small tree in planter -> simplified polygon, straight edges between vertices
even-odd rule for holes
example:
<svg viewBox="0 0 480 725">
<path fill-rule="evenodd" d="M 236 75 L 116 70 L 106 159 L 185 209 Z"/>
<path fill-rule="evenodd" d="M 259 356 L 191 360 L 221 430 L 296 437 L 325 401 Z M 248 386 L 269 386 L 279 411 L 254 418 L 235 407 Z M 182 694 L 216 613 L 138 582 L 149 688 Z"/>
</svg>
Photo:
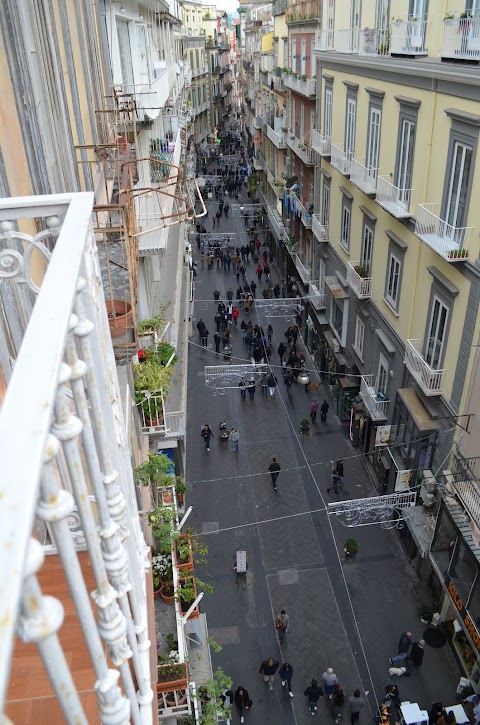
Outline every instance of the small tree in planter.
<svg viewBox="0 0 480 725">
<path fill-rule="evenodd" d="M 421 605 L 418 609 L 418 613 L 423 624 L 430 624 L 432 621 L 434 612 L 431 607 L 425 605 Z"/>
<path fill-rule="evenodd" d="M 346 561 L 353 560 L 358 552 L 358 545 L 355 539 L 352 538 L 348 538 L 345 543 L 344 550 Z"/>
<path fill-rule="evenodd" d="M 225 690 L 231 690 L 233 685 L 232 679 L 226 675 L 219 666 L 214 673 L 213 678 L 208 680 L 200 686 L 197 696 L 201 710 L 200 725 L 217 725 L 219 717 L 223 720 L 227 722 L 231 719 L 231 710 L 223 705 L 221 698 Z"/>
<path fill-rule="evenodd" d="M 307 434 L 310 428 L 310 421 L 305 418 L 300 421 L 300 427 L 302 434 Z"/>
<path fill-rule="evenodd" d="M 197 587 L 210 594 L 213 590 L 212 586 L 203 582 L 195 576 L 188 576 L 179 579 L 179 589 L 176 594 L 176 598 L 180 603 L 182 614 L 186 613 L 196 598 L 197 596 Z M 190 619 L 198 618 L 199 614 L 198 606 L 190 615 Z"/>
</svg>

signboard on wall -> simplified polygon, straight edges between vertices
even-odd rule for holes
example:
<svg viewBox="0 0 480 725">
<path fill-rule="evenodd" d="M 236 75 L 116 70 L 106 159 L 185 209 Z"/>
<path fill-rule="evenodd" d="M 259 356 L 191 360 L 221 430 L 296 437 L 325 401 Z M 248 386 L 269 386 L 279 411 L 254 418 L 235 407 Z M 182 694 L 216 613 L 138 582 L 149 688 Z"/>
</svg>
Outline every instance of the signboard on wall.
<svg viewBox="0 0 480 725">
<path fill-rule="evenodd" d="M 407 492 L 410 488 L 410 482 L 413 474 L 413 470 L 398 470 L 395 485 L 395 492 Z"/>
<path fill-rule="evenodd" d="M 382 426 L 378 426 L 376 429 L 375 440 L 375 446 L 386 445 L 390 442 L 390 438 L 392 426 L 390 425 L 386 425 Z"/>
</svg>

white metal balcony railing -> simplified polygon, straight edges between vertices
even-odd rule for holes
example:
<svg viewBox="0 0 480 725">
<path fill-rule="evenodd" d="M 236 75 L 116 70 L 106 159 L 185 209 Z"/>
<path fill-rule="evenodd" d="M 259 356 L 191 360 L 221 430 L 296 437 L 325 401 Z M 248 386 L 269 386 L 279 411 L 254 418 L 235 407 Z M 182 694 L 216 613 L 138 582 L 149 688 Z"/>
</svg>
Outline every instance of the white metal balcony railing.
<svg viewBox="0 0 480 725">
<path fill-rule="evenodd" d="M 269 125 L 267 125 L 267 136 L 278 149 L 284 149 L 286 146 L 284 131 L 278 132 Z"/>
<path fill-rule="evenodd" d="M 359 55 L 372 56 L 388 56 L 390 49 L 390 28 L 364 28 L 359 31 L 358 51 Z"/>
<path fill-rule="evenodd" d="M 6 326 L 16 334 L 10 341 L 17 351 L 13 371 L 4 353 L 1 360 L 7 388 L 0 416 L 0 454 L 4 482 L 0 512 L 0 569 L 5 583 L 0 596 L 0 713 L 4 711 L 16 631 L 23 640 L 34 643 L 57 700 L 66 722 L 89 722 L 58 635 L 74 625 L 83 633 L 85 658 L 92 668 L 91 689 L 97 696 L 99 722 L 151 721 L 153 695 L 145 596 L 145 544 L 140 527 L 130 455 L 127 446 L 121 403 L 92 222 L 93 192 L 35 197 L 0 199 L 0 236 L 3 250 L 0 276 L 10 299 L 0 329 L 3 338 Z M 39 539 L 54 540 L 67 585 L 65 597 L 74 604 L 73 617 L 63 620 L 63 603 L 39 585 L 39 571 L 47 569 Z M 87 546 L 88 567 L 81 567 L 75 541 L 69 529 L 69 517 L 76 504 Z M 32 253 L 39 254 L 47 270 L 38 288 L 38 267 L 32 270 Z M 86 568 L 92 572 L 94 592 L 86 583 Z M 42 229 L 33 236 L 24 230 Z M 24 445 L 29 455 L 19 455 Z M 17 222 L 24 231 L 16 231 Z"/>
<path fill-rule="evenodd" d="M 334 33 L 333 29 L 325 29 L 323 30 L 317 30 L 315 34 L 315 39 L 313 48 L 314 52 L 321 52 L 334 49 Z"/>
<path fill-rule="evenodd" d="M 411 55 L 415 56 L 422 55 L 427 55 L 428 51 L 425 46 L 425 39 L 427 24 L 427 20 L 403 20 L 405 21 L 394 22 L 391 24 L 390 39 L 390 54 Z"/>
<path fill-rule="evenodd" d="M 307 97 L 314 97 L 316 94 L 316 79 L 311 78 L 309 79 L 301 79 L 300 77 L 288 74 L 284 74 L 284 83 L 285 87 L 289 88 L 293 91 Z"/>
<path fill-rule="evenodd" d="M 435 204 L 419 204 L 418 209 L 415 227 L 415 234 L 442 257 L 450 262 L 455 262 L 466 261 L 468 257 L 468 245 L 473 227 L 467 227 L 457 228 L 452 226 L 434 214 L 432 210 L 438 206 Z"/>
<path fill-rule="evenodd" d="M 321 156 L 330 156 L 331 152 L 331 138 L 328 136 L 322 136 L 320 131 L 313 129 L 310 134 L 312 148 Z"/>
<path fill-rule="evenodd" d="M 320 242 L 329 242 L 329 229 L 328 225 L 322 224 L 320 220 L 320 215 L 313 215 L 312 222 L 312 231 L 316 238 Z"/>
<path fill-rule="evenodd" d="M 305 164 L 310 165 L 314 165 L 314 153 L 312 148 L 305 141 L 301 141 L 289 130 L 286 137 L 287 144 L 302 160 Z"/>
<path fill-rule="evenodd" d="M 273 231 L 277 236 L 279 240 L 285 239 L 286 233 L 282 218 L 278 211 L 269 204 L 267 204 L 267 215 Z"/>
<path fill-rule="evenodd" d="M 446 369 L 437 370 L 432 368 L 426 361 L 422 352 L 423 346 L 423 339 L 412 339 L 406 341 L 405 358 L 404 363 L 424 393 L 428 396 L 438 395 L 442 393 L 443 376 Z"/>
<path fill-rule="evenodd" d="M 441 53 L 441 57 L 445 58 L 463 60 L 480 60 L 480 17 L 448 19 L 444 19 L 444 32 Z"/>
<path fill-rule="evenodd" d="M 346 53 L 354 53 L 358 52 L 359 42 L 359 28 L 350 28 L 346 29 L 338 29 L 336 32 L 336 48 L 337 52 Z"/>
<path fill-rule="evenodd" d="M 299 255 L 294 253 L 293 257 L 295 266 L 304 284 L 309 284 L 311 277 L 311 270 L 306 268 Z"/>
<path fill-rule="evenodd" d="M 479 480 L 480 458 L 463 458 L 457 452 L 451 470 L 451 481 L 457 495 L 472 521 L 478 526 L 480 519 L 480 493 Z"/>
<path fill-rule="evenodd" d="M 284 79 L 281 77 L 271 73 L 269 73 L 267 77 L 267 83 L 270 88 L 272 88 L 272 81 L 273 83 L 273 90 L 280 92 L 284 92 L 285 88 Z"/>
<path fill-rule="evenodd" d="M 261 115 L 257 115 L 255 120 L 255 124 L 257 128 L 263 130 L 261 131 L 267 132 L 267 125 L 265 121 L 262 117 Z"/>
<path fill-rule="evenodd" d="M 401 219 L 411 216 L 409 212 L 410 201 L 412 189 L 399 188 L 390 182 L 387 177 L 379 176 L 377 179 L 376 200 L 379 204 L 397 218 Z"/>
<path fill-rule="evenodd" d="M 382 393 L 377 393 L 374 383 L 374 375 L 363 375 L 361 379 L 360 393 L 367 408 L 373 421 L 386 420 L 389 402 Z"/>
<path fill-rule="evenodd" d="M 314 309 L 318 310 L 322 310 L 326 308 L 326 294 L 322 286 L 322 280 L 315 280 L 314 282 L 310 281 L 309 286 L 309 299 Z"/>
<path fill-rule="evenodd" d="M 371 298 L 372 277 L 362 276 L 362 274 L 368 273 L 368 270 L 363 270 L 359 262 L 347 262 L 347 282 L 358 298 L 362 299 Z"/>
<path fill-rule="evenodd" d="M 351 160 L 352 156 L 348 154 L 335 144 L 331 144 L 331 158 L 330 163 L 341 173 L 348 176 L 350 173 L 351 164 Z"/>
<path fill-rule="evenodd" d="M 311 204 L 307 207 L 305 207 L 298 197 L 294 195 L 291 195 L 291 198 L 294 198 L 299 209 L 302 222 L 306 228 L 311 228 L 312 226 L 313 208 L 313 204 Z M 311 209 L 309 210 L 309 206 Z"/>
<path fill-rule="evenodd" d="M 372 195 L 376 193 L 378 169 L 368 168 L 356 159 L 352 157 L 351 161 L 350 174 L 350 179 L 354 184 L 368 195 Z"/>
<path fill-rule="evenodd" d="M 130 121 L 148 122 L 155 120 L 160 114 L 177 83 L 177 76 L 176 72 L 177 64 L 173 62 L 168 65 L 165 61 L 157 61 L 165 65 L 157 69 L 158 76 L 149 84 L 126 85 L 122 86 L 122 95 L 115 94 L 114 99 L 120 116 L 124 115 L 128 112 Z M 133 98 L 133 108 L 126 110 L 124 106 L 129 95 Z"/>
</svg>

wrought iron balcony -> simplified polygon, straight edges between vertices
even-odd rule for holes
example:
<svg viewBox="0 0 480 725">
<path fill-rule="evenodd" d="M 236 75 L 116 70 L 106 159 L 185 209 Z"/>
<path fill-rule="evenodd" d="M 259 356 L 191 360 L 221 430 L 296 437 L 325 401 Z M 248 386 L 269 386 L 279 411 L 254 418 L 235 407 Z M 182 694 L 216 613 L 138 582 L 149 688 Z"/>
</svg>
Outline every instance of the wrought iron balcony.
<svg viewBox="0 0 480 725">
<path fill-rule="evenodd" d="M 427 20 L 404 20 L 391 23 L 390 44 L 390 52 L 392 55 L 413 56 L 428 55 L 428 50 L 425 46 L 425 38 L 427 27 Z"/>
<path fill-rule="evenodd" d="M 53 694 L 66 722 L 151 721 L 154 673 L 150 673 L 149 636 L 147 620 L 145 543 L 141 531 L 119 384 L 116 371 L 92 220 L 93 192 L 0 200 L 0 235 L 3 248 L 0 275 L 4 292 L 1 326 L 2 336 L 12 329 L 6 366 L 4 356 L 1 362 L 7 387 L 0 415 L 0 452 L 4 482 L 0 512 L 0 566 L 5 585 L 0 594 L 0 650 L 0 712 L 5 713 L 9 678 L 19 681 L 26 676 L 12 656 L 16 634 L 29 644 L 29 667 L 34 669 L 36 692 Z M 79 552 L 70 525 L 70 518 L 80 519 L 85 551 Z M 92 683 L 90 706 L 78 690 L 79 660 L 82 676 Z M 63 650 L 66 642 L 80 644 L 73 658 Z M 45 558 L 41 543 L 55 546 L 56 553 Z M 62 599 L 69 608 L 69 617 L 64 617 Z M 24 445 L 29 455 L 18 455 Z"/>
<path fill-rule="evenodd" d="M 329 136 L 325 136 L 321 135 L 320 131 L 316 130 L 312 130 L 310 134 L 311 141 L 312 147 L 320 156 L 326 157 L 330 156 L 331 152 L 331 139 Z"/>
<path fill-rule="evenodd" d="M 419 204 L 418 209 L 415 227 L 415 234 L 423 241 L 445 259 L 450 262 L 457 262 L 466 261 L 468 257 L 468 245 L 473 227 L 455 228 L 434 214 L 432 210 L 438 206 L 435 204 Z"/>
<path fill-rule="evenodd" d="M 330 162 L 332 166 L 333 166 L 344 175 L 349 176 L 351 168 L 351 163 L 352 155 L 344 151 L 337 145 L 331 144 L 331 158 Z"/>
<path fill-rule="evenodd" d="M 387 177 L 379 176 L 377 179 L 376 202 L 388 211 L 395 217 L 400 219 L 410 217 L 409 208 L 412 189 L 399 188 L 390 182 Z"/>
<path fill-rule="evenodd" d="M 361 163 L 357 159 L 353 158 L 351 159 L 350 174 L 350 179 L 354 184 L 368 195 L 373 195 L 376 193 L 378 169 L 368 168 Z"/>
<path fill-rule="evenodd" d="M 445 371 L 444 369 L 438 370 L 433 369 L 426 361 L 422 351 L 423 347 L 423 339 L 414 339 L 406 341 L 405 357 L 404 361 L 407 368 L 426 396 L 440 395 L 442 392 L 443 378 Z"/>
<path fill-rule="evenodd" d="M 283 75 L 285 87 L 289 88 L 293 91 L 307 97 L 315 97 L 316 93 L 316 79 L 311 78 L 303 79 L 301 77 L 288 74 Z"/>
<path fill-rule="evenodd" d="M 282 149 L 286 148 L 285 136 L 283 131 L 279 132 L 275 130 L 269 125 L 267 125 L 267 136 L 278 149 Z"/>
<path fill-rule="evenodd" d="M 387 417 L 387 411 L 389 402 L 382 393 L 378 393 L 375 388 L 373 375 L 363 375 L 361 379 L 360 393 L 373 421 L 385 420 Z"/>
<path fill-rule="evenodd" d="M 363 270 L 359 262 L 347 262 L 347 282 L 358 298 L 362 299 L 366 299 L 371 297 L 372 278 L 363 275 L 369 272 L 367 270 Z"/>
<path fill-rule="evenodd" d="M 313 150 L 308 144 L 308 142 L 300 141 L 291 131 L 287 133 L 286 140 L 287 144 L 300 158 L 306 165 L 314 165 L 314 155 Z"/>
<path fill-rule="evenodd" d="M 309 286 L 309 293 L 308 298 L 314 309 L 318 310 L 322 310 L 326 308 L 326 294 L 322 285 L 322 280 L 315 280 L 314 282 L 310 281 Z"/>
<path fill-rule="evenodd" d="M 320 215 L 313 215 L 312 222 L 312 231 L 316 238 L 320 242 L 329 242 L 329 229 L 328 225 L 322 224 L 320 220 Z"/>
<path fill-rule="evenodd" d="M 453 60 L 469 60 L 480 61 L 480 16 L 467 18 L 445 19 L 443 23 L 444 32 L 441 53 L 441 57 Z"/>
</svg>

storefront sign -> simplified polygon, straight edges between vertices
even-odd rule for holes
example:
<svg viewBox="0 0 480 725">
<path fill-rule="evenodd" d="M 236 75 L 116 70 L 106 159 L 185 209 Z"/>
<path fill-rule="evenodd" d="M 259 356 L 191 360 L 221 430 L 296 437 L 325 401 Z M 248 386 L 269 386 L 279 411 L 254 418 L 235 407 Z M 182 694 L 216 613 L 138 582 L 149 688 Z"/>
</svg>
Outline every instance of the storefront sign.
<svg viewBox="0 0 480 725">
<path fill-rule="evenodd" d="M 395 488 L 395 492 L 404 492 L 409 490 L 410 486 L 410 482 L 412 477 L 413 471 L 411 470 L 398 470 L 396 479 Z"/>
<path fill-rule="evenodd" d="M 472 642 L 474 645 L 478 655 L 480 656 L 480 635 L 466 608 L 457 591 L 453 583 L 448 576 L 445 576 L 445 582 L 447 589 L 459 615 L 463 622 Z"/>
</svg>

